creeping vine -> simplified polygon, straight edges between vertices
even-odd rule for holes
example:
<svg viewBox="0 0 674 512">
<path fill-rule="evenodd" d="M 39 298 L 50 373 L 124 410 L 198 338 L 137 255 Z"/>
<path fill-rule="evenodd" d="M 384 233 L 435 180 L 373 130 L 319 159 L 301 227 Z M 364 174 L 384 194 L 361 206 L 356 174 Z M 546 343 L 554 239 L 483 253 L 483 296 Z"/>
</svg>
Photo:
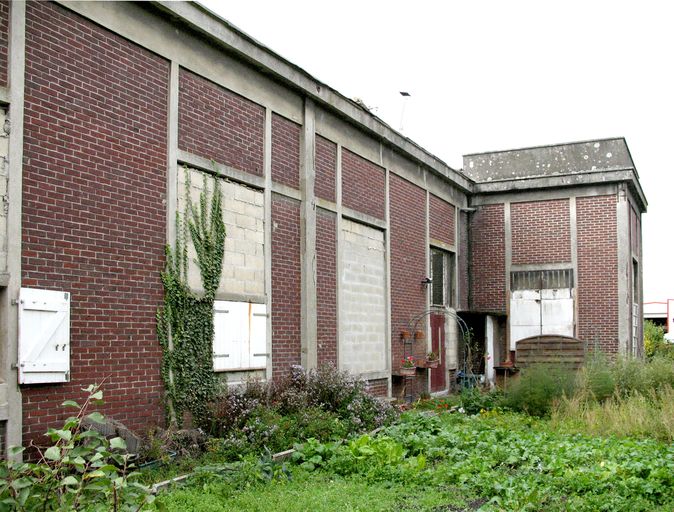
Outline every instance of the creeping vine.
<svg viewBox="0 0 674 512">
<path fill-rule="evenodd" d="M 219 387 L 219 380 L 213 371 L 212 346 L 214 329 L 213 320 L 214 299 L 221 276 L 226 232 L 222 215 L 221 192 L 218 178 L 213 178 L 212 193 L 209 189 L 208 180 L 204 179 L 204 189 L 200 196 L 198 205 L 193 204 L 190 194 L 190 171 L 185 169 L 186 179 L 184 220 L 178 212 L 176 221 L 177 229 L 175 248 L 166 247 L 166 266 L 161 275 L 164 289 L 164 301 L 157 313 L 157 327 L 159 340 L 163 349 L 162 374 L 166 389 L 169 423 L 178 426 L 182 425 L 186 411 L 190 413 L 196 425 L 201 425 L 205 420 L 208 403 L 216 397 Z M 190 289 L 188 282 L 188 237 L 196 252 L 195 262 L 199 269 L 204 293 L 197 293 Z"/>
</svg>

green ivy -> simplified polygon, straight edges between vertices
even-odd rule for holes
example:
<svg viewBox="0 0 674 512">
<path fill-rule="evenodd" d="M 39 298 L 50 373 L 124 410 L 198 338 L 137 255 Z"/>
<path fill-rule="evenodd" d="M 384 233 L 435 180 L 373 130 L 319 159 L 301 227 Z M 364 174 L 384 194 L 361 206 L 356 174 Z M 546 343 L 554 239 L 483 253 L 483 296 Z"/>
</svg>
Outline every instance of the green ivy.
<svg viewBox="0 0 674 512">
<path fill-rule="evenodd" d="M 184 222 L 177 214 L 177 235 L 175 248 L 166 247 L 166 266 L 161 275 L 164 288 L 164 302 L 157 314 L 158 336 L 163 349 L 162 375 L 166 388 L 169 423 L 181 426 L 186 412 L 190 413 L 196 425 L 203 424 L 209 402 L 214 399 L 219 389 L 219 381 L 213 371 L 212 353 L 214 300 L 221 274 L 226 232 L 222 214 L 221 194 L 219 180 L 213 177 L 212 193 L 209 189 L 208 180 L 204 180 L 204 188 L 197 206 L 192 203 L 190 195 L 190 171 L 185 168 L 186 182 Z M 188 284 L 188 238 L 193 244 L 196 254 L 195 262 L 199 268 L 203 287 L 203 294 L 198 294 L 191 290 Z"/>
</svg>

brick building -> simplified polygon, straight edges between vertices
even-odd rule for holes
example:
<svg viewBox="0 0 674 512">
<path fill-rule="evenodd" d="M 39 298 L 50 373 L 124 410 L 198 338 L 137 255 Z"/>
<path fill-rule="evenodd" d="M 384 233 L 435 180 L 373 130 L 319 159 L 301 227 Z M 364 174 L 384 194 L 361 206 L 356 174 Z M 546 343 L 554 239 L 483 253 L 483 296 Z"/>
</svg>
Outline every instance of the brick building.
<svg viewBox="0 0 674 512">
<path fill-rule="evenodd" d="M 519 338 L 546 331 L 576 336 L 612 354 L 641 352 L 641 214 L 647 206 L 623 138 L 466 156 L 463 171 L 454 170 L 362 108 L 196 4 L 160 2 L 7 2 L 0 1 L 0 114 L 1 187 L 4 206 L 0 218 L 0 419 L 9 445 L 29 441 L 63 419 L 62 400 L 79 397 L 81 387 L 106 378 L 106 413 L 139 431 L 163 421 L 161 357 L 154 316 L 162 300 L 161 274 L 165 246 L 176 240 L 175 218 L 188 194 L 197 194 L 207 175 L 222 180 L 224 218 L 227 229 L 223 273 L 215 310 L 214 369 L 231 383 L 251 376 L 274 378 L 298 363 L 310 368 L 330 361 L 367 379 L 374 394 L 387 395 L 446 390 L 462 356 L 456 312 L 474 329 L 489 357 L 485 373 L 492 374 L 494 363 L 509 358 Z M 402 356 L 422 357 L 432 348 L 441 354 L 441 367 L 404 379 L 396 374 Z M 190 267 L 190 283 L 198 289 L 197 269 Z"/>
</svg>

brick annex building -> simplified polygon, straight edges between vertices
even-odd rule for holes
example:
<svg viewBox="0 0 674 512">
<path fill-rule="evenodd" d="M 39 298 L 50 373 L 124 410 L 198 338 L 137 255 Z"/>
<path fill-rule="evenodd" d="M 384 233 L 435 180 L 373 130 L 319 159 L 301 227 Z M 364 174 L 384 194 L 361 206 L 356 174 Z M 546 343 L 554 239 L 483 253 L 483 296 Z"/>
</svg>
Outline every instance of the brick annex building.
<svg viewBox="0 0 674 512">
<path fill-rule="evenodd" d="M 454 170 L 359 106 L 196 4 L 164 2 L 11 2 L 0 1 L 0 124 L 0 187 L 4 207 L 0 211 L 0 419 L 8 445 L 29 441 L 63 419 L 62 400 L 79 397 L 81 387 L 106 378 L 106 413 L 139 431 L 163 421 L 163 387 L 155 315 L 164 295 L 160 279 L 166 244 L 175 242 L 175 213 L 182 210 L 186 193 L 196 194 L 217 163 L 227 229 L 223 274 L 215 313 L 214 368 L 232 383 L 249 376 L 276 378 L 297 363 L 311 368 L 330 361 L 367 379 L 374 394 L 395 396 L 407 390 L 443 392 L 462 363 L 458 331 L 451 312 L 460 312 L 485 349 L 489 377 L 498 363 L 515 357 L 518 340 L 534 334 L 556 333 L 574 336 L 609 353 L 641 353 L 641 215 L 647 206 L 625 140 L 611 139 L 465 156 L 463 170 Z M 432 348 L 441 353 L 441 366 L 404 380 L 397 373 L 402 355 L 422 357 Z M 423 316 L 433 305 L 451 313 Z M 404 332 L 417 341 L 401 342 Z"/>
</svg>

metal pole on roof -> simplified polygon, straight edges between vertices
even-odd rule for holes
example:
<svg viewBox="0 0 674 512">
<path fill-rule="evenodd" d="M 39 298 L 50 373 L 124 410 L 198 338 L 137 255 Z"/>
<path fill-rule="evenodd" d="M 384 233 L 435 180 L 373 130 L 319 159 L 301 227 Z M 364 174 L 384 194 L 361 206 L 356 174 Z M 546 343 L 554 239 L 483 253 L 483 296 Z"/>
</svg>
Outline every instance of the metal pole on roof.
<svg viewBox="0 0 674 512">
<path fill-rule="evenodd" d="M 400 95 L 403 97 L 403 101 L 401 113 L 400 126 L 399 131 L 402 132 L 403 130 L 403 123 L 405 111 L 407 100 L 411 95 L 409 92 L 404 91 L 400 91 Z"/>
</svg>

